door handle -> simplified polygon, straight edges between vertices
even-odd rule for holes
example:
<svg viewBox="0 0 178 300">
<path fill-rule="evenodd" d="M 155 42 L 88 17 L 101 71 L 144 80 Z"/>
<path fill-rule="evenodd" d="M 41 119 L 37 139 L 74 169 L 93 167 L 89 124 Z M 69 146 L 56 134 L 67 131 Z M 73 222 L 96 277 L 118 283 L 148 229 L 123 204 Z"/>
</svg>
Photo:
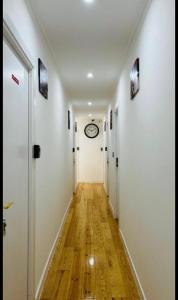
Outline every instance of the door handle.
<svg viewBox="0 0 178 300">
<path fill-rule="evenodd" d="M 41 149 L 40 145 L 34 145 L 33 148 L 33 158 L 35 159 L 39 159 L 41 154 Z"/>
<path fill-rule="evenodd" d="M 13 204 L 13 202 L 8 202 L 3 205 L 3 209 L 9 209 Z"/>
</svg>

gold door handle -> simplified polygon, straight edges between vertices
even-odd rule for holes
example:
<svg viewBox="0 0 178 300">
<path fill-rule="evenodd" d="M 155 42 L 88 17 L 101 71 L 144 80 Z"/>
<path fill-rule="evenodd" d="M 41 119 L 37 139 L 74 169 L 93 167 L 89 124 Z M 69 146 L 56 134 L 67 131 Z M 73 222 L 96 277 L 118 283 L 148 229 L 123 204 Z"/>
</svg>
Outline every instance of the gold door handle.
<svg viewBox="0 0 178 300">
<path fill-rule="evenodd" d="M 3 209 L 9 209 L 13 204 L 13 202 L 8 202 L 3 205 Z"/>
</svg>

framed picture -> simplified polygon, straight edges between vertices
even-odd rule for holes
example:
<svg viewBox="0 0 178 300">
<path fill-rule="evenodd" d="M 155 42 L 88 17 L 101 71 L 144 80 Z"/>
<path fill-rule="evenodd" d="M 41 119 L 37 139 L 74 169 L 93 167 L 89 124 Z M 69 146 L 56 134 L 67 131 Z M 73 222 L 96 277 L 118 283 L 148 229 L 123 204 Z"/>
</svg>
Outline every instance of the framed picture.
<svg viewBox="0 0 178 300">
<path fill-rule="evenodd" d="M 134 63 L 134 64 L 130 73 L 130 87 L 131 99 L 132 101 L 138 92 L 140 87 L 140 81 L 139 83 L 140 77 L 139 79 L 140 73 L 139 58 L 137 58 Z"/>
<path fill-rule="evenodd" d="M 40 58 L 38 60 L 38 71 L 39 87 L 39 91 L 43 96 L 46 99 L 48 99 L 48 73 L 46 68 Z"/>
<path fill-rule="evenodd" d="M 107 125 L 105 120 L 104 125 L 104 130 L 106 133 L 106 125 Z"/>
<path fill-rule="evenodd" d="M 111 131 L 113 126 L 112 117 L 112 109 L 110 112 L 110 129 Z"/>
<path fill-rule="evenodd" d="M 70 131 L 70 111 L 68 109 L 68 128 Z"/>
</svg>

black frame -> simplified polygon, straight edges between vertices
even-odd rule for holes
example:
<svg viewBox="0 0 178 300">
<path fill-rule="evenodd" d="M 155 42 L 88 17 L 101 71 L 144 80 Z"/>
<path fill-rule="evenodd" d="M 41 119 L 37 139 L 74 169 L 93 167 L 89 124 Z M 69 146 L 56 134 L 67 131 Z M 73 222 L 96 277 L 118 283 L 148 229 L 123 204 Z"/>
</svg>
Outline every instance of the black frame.
<svg viewBox="0 0 178 300">
<path fill-rule="evenodd" d="M 107 125 L 105 120 L 104 125 L 104 131 L 106 132 Z"/>
<path fill-rule="evenodd" d="M 38 79 L 39 87 L 39 91 L 45 99 L 48 99 L 48 74 L 47 69 L 39 57 L 38 59 Z"/>
<path fill-rule="evenodd" d="M 110 130 L 112 130 L 113 126 L 113 120 L 112 122 L 113 116 L 112 109 L 110 112 Z"/>
<path fill-rule="evenodd" d="M 70 131 L 70 110 L 68 110 L 68 128 Z"/>
<path fill-rule="evenodd" d="M 90 123 L 86 125 L 84 129 L 84 132 L 87 137 L 92 139 L 95 138 L 99 135 L 99 127 L 97 125 L 93 123 Z M 88 126 L 91 126 L 89 125 L 94 125 L 97 129 L 97 134 L 95 136 L 91 137 L 87 135 L 86 130 Z"/>
<path fill-rule="evenodd" d="M 130 73 L 130 94 L 131 100 L 133 100 L 139 91 L 140 87 L 140 65 L 139 58 L 137 58 L 134 63 L 132 69 Z"/>
</svg>

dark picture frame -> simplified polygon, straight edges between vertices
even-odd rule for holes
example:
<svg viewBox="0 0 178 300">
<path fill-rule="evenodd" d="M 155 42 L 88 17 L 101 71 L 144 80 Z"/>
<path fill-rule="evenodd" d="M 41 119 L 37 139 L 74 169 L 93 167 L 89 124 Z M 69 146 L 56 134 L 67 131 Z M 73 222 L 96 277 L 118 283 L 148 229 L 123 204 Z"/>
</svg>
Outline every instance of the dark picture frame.
<svg viewBox="0 0 178 300">
<path fill-rule="evenodd" d="M 106 132 L 106 130 L 107 126 L 106 121 L 104 121 L 104 132 Z"/>
<path fill-rule="evenodd" d="M 112 122 L 113 118 L 113 113 L 111 109 L 110 114 L 110 130 L 112 130 L 113 126 L 113 120 Z"/>
<path fill-rule="evenodd" d="M 137 58 L 134 63 L 130 73 L 130 92 L 131 100 L 133 100 L 139 91 L 140 87 L 140 63 L 139 58 Z"/>
<path fill-rule="evenodd" d="M 70 110 L 68 110 L 68 128 L 70 131 Z"/>
<path fill-rule="evenodd" d="M 39 57 L 38 62 L 38 75 L 39 87 L 39 91 L 45 99 L 48 99 L 48 73 L 47 69 Z"/>
</svg>

